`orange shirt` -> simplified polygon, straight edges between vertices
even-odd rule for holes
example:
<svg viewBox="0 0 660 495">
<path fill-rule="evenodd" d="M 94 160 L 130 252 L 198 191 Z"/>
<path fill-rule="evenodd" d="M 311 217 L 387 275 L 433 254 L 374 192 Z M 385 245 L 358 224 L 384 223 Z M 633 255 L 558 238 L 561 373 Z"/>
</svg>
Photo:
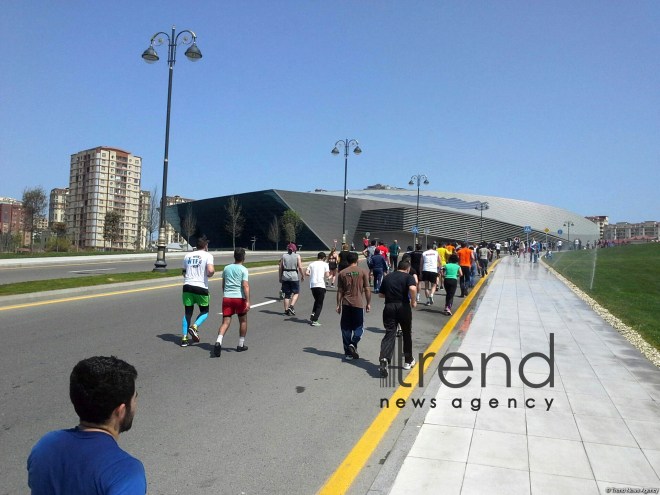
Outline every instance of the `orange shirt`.
<svg viewBox="0 0 660 495">
<path fill-rule="evenodd" d="M 472 250 L 466 247 L 467 248 L 462 248 L 457 251 L 457 253 L 459 257 L 459 265 L 462 266 L 466 266 L 470 267 L 472 264 Z"/>
<path fill-rule="evenodd" d="M 450 254 L 454 252 L 454 246 L 452 245 L 447 245 L 447 248 L 446 249 L 448 250 Z"/>
</svg>

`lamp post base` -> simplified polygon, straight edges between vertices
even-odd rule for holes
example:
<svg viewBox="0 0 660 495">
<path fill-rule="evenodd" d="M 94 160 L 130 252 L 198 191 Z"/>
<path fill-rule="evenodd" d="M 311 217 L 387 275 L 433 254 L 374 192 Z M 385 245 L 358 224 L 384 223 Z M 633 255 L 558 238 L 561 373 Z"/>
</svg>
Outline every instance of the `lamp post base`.
<svg viewBox="0 0 660 495">
<path fill-rule="evenodd" d="M 158 247 L 157 256 L 157 260 L 155 263 L 155 268 L 151 271 L 163 273 L 167 272 L 167 264 L 165 260 L 166 244 L 165 230 L 162 226 L 159 230 Z"/>
</svg>

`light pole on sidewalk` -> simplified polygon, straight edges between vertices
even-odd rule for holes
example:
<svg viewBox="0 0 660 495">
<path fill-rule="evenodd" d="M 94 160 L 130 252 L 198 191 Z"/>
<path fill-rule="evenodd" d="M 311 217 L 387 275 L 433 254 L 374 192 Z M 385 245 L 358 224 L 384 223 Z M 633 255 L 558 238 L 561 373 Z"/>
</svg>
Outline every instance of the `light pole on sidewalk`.
<svg viewBox="0 0 660 495">
<path fill-rule="evenodd" d="M 165 213 L 166 208 L 168 163 L 169 134 L 173 70 L 176 60 L 176 53 L 178 45 L 190 45 L 184 54 L 190 61 L 195 62 L 202 58 L 202 54 L 196 44 L 196 35 L 193 31 L 185 30 L 175 34 L 175 26 L 172 26 L 171 36 L 164 32 L 159 32 L 152 36 L 149 47 L 143 52 L 142 57 L 149 65 L 156 62 L 160 59 L 154 48 L 154 42 L 157 47 L 166 43 L 163 38 L 157 36 L 162 35 L 167 40 L 168 50 L 169 79 L 168 88 L 165 145 L 163 173 L 163 182 L 160 212 L 160 224 L 159 228 L 157 260 L 153 271 L 160 272 L 167 272 L 167 265 L 165 260 L 166 242 L 166 233 L 167 223 Z M 192 37 L 184 36 L 179 43 L 179 37 L 186 32 Z"/>
<path fill-rule="evenodd" d="M 570 243 L 570 227 L 575 225 L 574 224 L 574 223 L 568 220 L 564 222 L 563 226 L 567 227 L 567 237 L 569 246 L 569 250 L 573 249 Z"/>
<path fill-rule="evenodd" d="M 414 239 L 415 248 L 418 243 L 419 225 L 419 209 L 420 189 L 422 182 L 422 178 L 424 186 L 429 184 L 428 177 L 422 173 L 417 175 L 413 175 L 409 183 L 411 186 L 415 185 L 415 180 L 417 184 L 417 195 L 416 218 L 416 225 L 417 231 L 415 234 L 415 241 Z"/>
<path fill-rule="evenodd" d="M 345 226 L 346 216 L 346 208 L 348 191 L 347 188 L 347 164 L 350 146 L 354 147 L 353 152 L 358 156 L 361 152 L 358 141 L 354 139 L 346 139 L 344 140 L 340 140 L 335 143 L 335 146 L 331 152 L 334 155 L 338 155 L 341 151 L 336 147 L 340 144 L 344 146 L 345 164 L 344 190 L 343 205 L 342 237 L 342 244 L 346 244 L 346 230 Z"/>
<path fill-rule="evenodd" d="M 480 212 L 480 242 L 483 242 L 483 211 L 489 209 L 489 205 L 488 202 L 477 202 L 479 203 L 475 206 L 475 210 L 481 211 Z"/>
</svg>

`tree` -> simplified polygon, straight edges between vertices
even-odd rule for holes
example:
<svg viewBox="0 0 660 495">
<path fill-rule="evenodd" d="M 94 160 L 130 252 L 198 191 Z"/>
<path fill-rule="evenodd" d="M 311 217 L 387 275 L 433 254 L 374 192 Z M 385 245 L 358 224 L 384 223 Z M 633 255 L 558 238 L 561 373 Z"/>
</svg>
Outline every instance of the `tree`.
<svg viewBox="0 0 660 495">
<path fill-rule="evenodd" d="M 228 203 L 225 207 L 226 213 L 225 230 L 232 235 L 232 241 L 233 249 L 236 249 L 236 238 L 241 236 L 245 223 L 245 217 L 241 214 L 242 208 L 239 204 L 235 196 L 231 196 Z"/>
<path fill-rule="evenodd" d="M 270 241 L 276 243 L 276 250 L 279 250 L 279 242 L 281 239 L 281 233 L 280 222 L 278 218 L 274 214 L 273 220 L 270 225 L 268 229 L 267 236 Z"/>
<path fill-rule="evenodd" d="M 66 236 L 66 223 L 62 222 L 55 222 L 51 227 L 51 232 L 56 236 L 57 240 L 55 244 L 58 252 L 59 252 L 60 240 L 61 238 Z"/>
<path fill-rule="evenodd" d="M 281 220 L 282 229 L 286 238 L 288 242 L 295 243 L 296 241 L 297 234 L 301 231 L 303 226 L 303 222 L 301 218 L 295 211 L 291 210 L 286 210 L 283 214 Z"/>
<path fill-rule="evenodd" d="M 110 246 L 112 250 L 112 243 L 118 241 L 120 236 L 120 224 L 122 221 L 122 216 L 120 212 L 116 210 L 111 210 L 106 213 L 104 218 L 103 235 L 104 240 L 110 242 Z"/>
<path fill-rule="evenodd" d="M 197 223 L 196 218 L 193 212 L 192 205 L 188 203 L 186 209 L 186 214 L 181 224 L 182 232 L 186 238 L 188 245 L 190 245 L 190 237 L 196 232 L 197 228 Z"/>
<path fill-rule="evenodd" d="M 145 221 L 145 227 L 148 233 L 148 240 L 147 245 L 151 248 L 151 243 L 153 239 L 153 234 L 158 231 L 160 222 L 159 215 L 159 204 L 158 187 L 154 185 L 154 188 L 151 192 L 151 197 L 147 217 Z"/>
<path fill-rule="evenodd" d="M 24 218 L 24 222 L 25 230 L 30 232 L 30 251 L 32 252 L 34 239 L 35 221 L 38 217 L 44 216 L 48 205 L 48 198 L 42 186 L 38 186 L 31 189 L 26 187 L 23 192 L 22 201 L 22 206 Z"/>
</svg>

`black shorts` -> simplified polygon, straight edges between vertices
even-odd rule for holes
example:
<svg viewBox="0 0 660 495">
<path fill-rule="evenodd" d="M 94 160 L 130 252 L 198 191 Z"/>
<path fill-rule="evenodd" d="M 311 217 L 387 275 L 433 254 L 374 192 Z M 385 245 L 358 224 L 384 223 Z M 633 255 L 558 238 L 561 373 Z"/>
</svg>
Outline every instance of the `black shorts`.
<svg viewBox="0 0 660 495">
<path fill-rule="evenodd" d="M 427 282 L 429 282 L 433 284 L 437 283 L 437 280 L 438 274 L 435 272 L 422 271 L 422 281 Z"/>
<path fill-rule="evenodd" d="M 300 282 L 298 281 L 282 281 L 282 285 L 281 288 L 282 292 L 284 292 L 286 296 L 290 296 L 292 294 L 298 294 L 300 289 Z"/>
</svg>

